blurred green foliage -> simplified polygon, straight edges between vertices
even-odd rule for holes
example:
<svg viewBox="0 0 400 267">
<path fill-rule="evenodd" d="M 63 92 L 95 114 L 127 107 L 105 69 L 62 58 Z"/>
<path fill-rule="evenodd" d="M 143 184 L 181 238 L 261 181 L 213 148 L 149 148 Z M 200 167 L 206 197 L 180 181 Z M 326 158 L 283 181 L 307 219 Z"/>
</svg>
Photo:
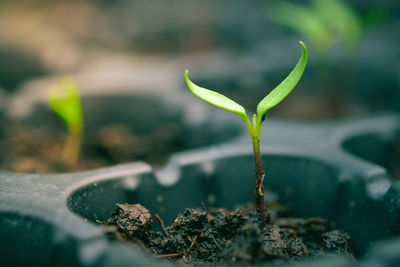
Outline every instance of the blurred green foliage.
<svg viewBox="0 0 400 267">
<path fill-rule="evenodd" d="M 64 163 L 70 166 L 74 164 L 78 159 L 81 148 L 83 129 L 83 119 L 80 95 L 75 80 L 71 77 L 68 76 L 63 78 L 61 85 L 54 85 L 49 92 L 49 103 L 54 112 L 64 121 L 67 126 L 69 133 L 67 141 L 64 147 L 63 154 L 62 156 Z"/>
<path fill-rule="evenodd" d="M 315 51 L 319 53 L 326 53 L 331 50 L 334 45 L 339 44 L 343 46 L 347 51 L 352 51 L 357 50 L 366 31 L 384 20 L 385 14 L 384 10 L 378 6 L 372 7 L 364 18 L 344 0 L 309 0 L 309 4 L 303 4 L 285 1 L 276 1 L 271 4 L 267 10 L 267 14 L 270 19 L 275 22 L 288 27 L 301 34 L 308 40 Z"/>
</svg>

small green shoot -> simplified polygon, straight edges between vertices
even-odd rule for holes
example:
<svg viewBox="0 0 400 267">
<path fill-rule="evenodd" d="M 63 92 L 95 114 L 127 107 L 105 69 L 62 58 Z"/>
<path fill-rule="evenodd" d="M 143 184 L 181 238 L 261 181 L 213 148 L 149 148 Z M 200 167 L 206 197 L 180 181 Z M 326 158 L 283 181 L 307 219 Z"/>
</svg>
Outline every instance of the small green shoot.
<svg viewBox="0 0 400 267">
<path fill-rule="evenodd" d="M 186 84 L 193 94 L 205 101 L 211 104 L 235 113 L 246 123 L 252 140 L 256 175 L 256 182 L 254 190 L 255 203 L 258 211 L 261 224 L 264 224 L 265 220 L 264 195 L 263 184 L 265 176 L 264 170 L 262 166 L 259 141 L 261 125 L 264 120 L 267 111 L 281 102 L 295 87 L 301 78 L 307 63 L 308 57 L 307 49 L 304 43 L 300 41 L 302 48 L 302 54 L 296 66 L 286 78 L 262 100 L 259 103 L 257 107 L 257 114 L 253 114 L 251 123 L 244 108 L 234 101 L 214 91 L 197 86 L 188 77 L 188 70 L 186 70 L 185 75 Z"/>
<path fill-rule="evenodd" d="M 67 76 L 62 79 L 61 85 L 53 85 L 49 92 L 49 103 L 54 112 L 65 122 L 68 130 L 68 135 L 66 144 L 64 146 L 62 157 L 64 163 L 69 166 L 73 166 L 78 159 L 81 148 L 83 132 L 83 120 L 80 96 L 76 83 L 73 78 Z"/>
</svg>

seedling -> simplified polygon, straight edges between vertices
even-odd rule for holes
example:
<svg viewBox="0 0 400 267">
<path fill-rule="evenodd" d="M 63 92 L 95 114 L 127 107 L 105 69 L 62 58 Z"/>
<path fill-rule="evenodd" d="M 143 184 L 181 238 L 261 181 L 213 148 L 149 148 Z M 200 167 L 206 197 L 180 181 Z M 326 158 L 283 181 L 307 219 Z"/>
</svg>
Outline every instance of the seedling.
<svg viewBox="0 0 400 267">
<path fill-rule="evenodd" d="M 257 114 L 253 114 L 252 123 L 250 121 L 244 108 L 234 101 L 214 91 L 197 86 L 188 77 L 188 70 L 185 71 L 185 78 L 188 88 L 198 97 L 211 104 L 235 113 L 244 121 L 248 128 L 252 140 L 256 178 L 254 190 L 255 205 L 259 213 L 260 221 L 263 225 L 265 220 L 264 195 L 263 185 L 265 177 L 265 172 L 262 165 L 259 140 L 261 125 L 264 120 L 267 111 L 281 102 L 295 87 L 301 78 L 307 63 L 308 55 L 307 49 L 303 42 L 299 41 L 303 49 L 301 57 L 295 67 L 285 79 L 265 97 L 258 103 L 257 110 Z"/>
<path fill-rule="evenodd" d="M 354 8 L 346 0 L 321 0 L 295 1 L 280 0 L 271 2 L 266 9 L 266 13 L 269 19 L 281 25 L 288 27 L 301 35 L 307 39 L 313 49 L 315 57 L 315 83 L 316 87 L 324 90 L 319 90 L 325 101 L 325 105 L 331 115 L 339 116 L 350 109 L 348 95 L 354 93 L 358 64 L 358 51 L 362 40 L 366 33 L 384 20 L 384 10 L 377 6 L 370 8 L 368 16 L 364 16 Z M 339 47 L 342 53 L 335 54 Z M 338 63 L 340 68 L 336 68 Z M 338 57 L 342 54 L 342 58 Z"/>
<path fill-rule="evenodd" d="M 65 164 L 72 167 L 76 162 L 79 156 L 82 142 L 83 130 L 83 120 L 80 96 L 76 83 L 72 77 L 63 77 L 61 85 L 53 85 L 49 92 L 49 103 L 54 112 L 65 122 L 68 130 L 68 137 L 63 149 L 62 159 Z"/>
<path fill-rule="evenodd" d="M 354 50 L 358 47 L 364 33 L 362 17 L 353 8 L 344 1 L 340 0 L 310 0 L 308 5 L 283 1 L 277 1 L 272 4 L 268 10 L 268 17 L 272 20 L 280 24 L 288 27 L 299 33 L 308 39 L 312 46 L 316 51 L 318 56 L 322 56 L 331 50 L 336 43 L 340 43 L 349 51 Z"/>
</svg>

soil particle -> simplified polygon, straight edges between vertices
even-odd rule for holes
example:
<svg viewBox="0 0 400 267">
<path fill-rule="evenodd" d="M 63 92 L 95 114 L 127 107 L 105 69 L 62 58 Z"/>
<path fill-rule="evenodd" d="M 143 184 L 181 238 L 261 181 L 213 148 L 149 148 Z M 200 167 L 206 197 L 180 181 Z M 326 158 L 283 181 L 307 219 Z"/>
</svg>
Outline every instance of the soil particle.
<svg viewBox="0 0 400 267">
<path fill-rule="evenodd" d="M 203 209 L 186 209 L 183 214 L 179 214 L 177 218 L 176 218 L 172 227 L 173 230 L 185 229 L 189 230 L 193 234 L 199 234 L 199 229 L 201 230 L 208 221 L 208 216 L 207 212 Z"/>
<path fill-rule="evenodd" d="M 336 251 L 338 250 L 344 252 L 350 251 L 349 243 L 350 237 L 348 234 L 343 231 L 339 230 L 334 230 L 326 233 L 322 235 L 323 239 L 323 246 L 325 250 L 330 251 Z"/>
<path fill-rule="evenodd" d="M 334 224 L 320 218 L 283 218 L 277 217 L 270 224 L 261 226 L 256 212 L 253 208 L 248 207 L 234 210 L 197 208 L 187 209 L 178 215 L 173 224 L 164 228 L 163 232 L 150 230 L 151 223 L 137 223 L 139 217 L 143 216 L 147 219 L 152 217 L 149 212 L 139 205 L 123 205 L 117 204 L 117 209 L 106 223 L 110 225 L 116 225 L 114 236 L 124 233 L 123 237 L 127 242 L 138 240 L 151 252 L 159 258 L 167 258 L 173 262 L 196 264 L 233 264 L 256 263 L 270 261 L 278 264 L 287 261 L 296 261 L 306 257 L 311 257 L 326 253 L 336 253 L 352 257 L 351 250 L 349 243 L 350 237 L 343 231 L 334 229 Z M 134 212 L 126 207 L 136 207 Z M 280 212 L 274 211 L 277 216 Z M 162 219 L 156 219 L 161 223 Z"/>
<path fill-rule="evenodd" d="M 130 236 L 134 236 L 135 234 L 140 235 L 141 232 L 150 229 L 153 225 L 153 221 L 152 217 L 150 213 L 146 208 L 139 204 L 132 205 L 126 204 L 116 204 L 116 210 L 115 210 L 112 218 L 107 222 L 110 224 L 115 224 L 119 230 Z"/>
</svg>

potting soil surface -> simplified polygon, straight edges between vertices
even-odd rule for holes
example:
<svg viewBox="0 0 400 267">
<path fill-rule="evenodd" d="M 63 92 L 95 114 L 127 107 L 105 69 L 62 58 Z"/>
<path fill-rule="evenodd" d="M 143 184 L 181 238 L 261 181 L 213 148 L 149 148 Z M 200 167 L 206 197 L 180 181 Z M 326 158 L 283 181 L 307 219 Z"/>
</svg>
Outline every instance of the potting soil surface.
<svg viewBox="0 0 400 267">
<path fill-rule="evenodd" d="M 161 218 L 156 213 L 152 216 L 148 210 L 139 204 L 132 205 L 126 204 L 117 204 L 111 218 L 103 222 L 98 221 L 111 239 L 123 241 L 139 246 L 149 253 L 154 254 L 156 258 L 167 259 L 174 262 L 201 265 L 258 263 L 268 261 L 272 261 L 276 264 L 287 262 L 295 262 L 302 259 L 332 253 L 344 255 L 354 260 L 349 242 L 351 237 L 342 230 L 335 229 L 335 224 L 321 218 L 300 218 L 280 217 L 283 209 L 277 204 L 267 204 L 270 222 L 261 227 L 257 214 L 251 206 L 233 210 L 206 208 L 189 208 L 178 215 L 171 226 L 165 227 Z M 161 225 L 162 231 L 151 230 L 155 219 Z"/>
<path fill-rule="evenodd" d="M 23 124 L 12 123 L 2 124 L 0 131 L 0 148 L 2 152 L 0 155 L 0 169 L 16 172 L 45 173 L 54 173 L 78 171 L 85 170 L 122 163 L 131 162 L 141 160 L 149 163 L 156 167 L 164 164 L 170 155 L 175 152 L 182 149 L 182 130 L 176 124 L 160 124 L 154 131 L 144 134 L 136 134 L 135 131 L 126 125 L 110 125 L 100 128 L 91 136 L 85 137 L 82 148 L 79 160 L 74 165 L 70 166 L 66 164 L 62 161 L 62 153 L 66 140 L 67 134 L 65 130 L 56 130 L 53 128 L 31 126 Z"/>
</svg>

